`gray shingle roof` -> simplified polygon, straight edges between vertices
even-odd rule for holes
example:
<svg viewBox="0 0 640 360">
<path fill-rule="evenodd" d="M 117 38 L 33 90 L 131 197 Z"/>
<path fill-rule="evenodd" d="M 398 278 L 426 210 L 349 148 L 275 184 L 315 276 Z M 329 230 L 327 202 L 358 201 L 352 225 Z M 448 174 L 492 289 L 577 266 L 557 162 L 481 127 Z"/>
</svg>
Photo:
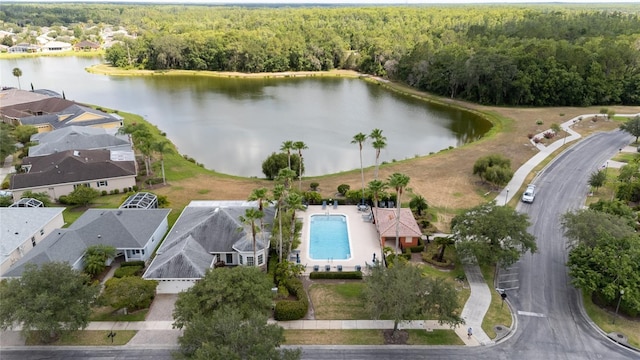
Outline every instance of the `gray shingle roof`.
<svg viewBox="0 0 640 360">
<path fill-rule="evenodd" d="M 208 255 L 215 253 L 227 253 L 237 251 L 253 251 L 252 235 L 248 226 L 241 224 L 239 217 L 245 214 L 245 209 L 257 207 L 256 202 L 228 201 L 194 201 L 185 208 L 165 239 L 144 277 L 149 278 L 196 278 L 200 276 L 210 267 L 212 257 L 202 258 L 202 252 Z M 272 206 L 263 210 L 265 214 L 263 221 L 265 228 L 264 243 L 261 234 L 257 236 L 256 249 L 260 250 L 269 246 L 270 233 L 269 229 L 275 214 L 275 210 Z"/>
<path fill-rule="evenodd" d="M 29 207 L 15 207 L 13 208 L 0 208 L 0 263 L 4 261 L 9 254 L 32 235 L 37 233 L 41 229 L 64 211 L 64 207 L 51 207 L 47 208 L 41 207 L 37 208 Z"/>
<path fill-rule="evenodd" d="M 44 239 L 6 272 L 4 276 L 9 277 L 21 276 L 25 263 L 41 264 L 45 262 L 66 262 L 72 264 L 82 257 L 87 247 L 101 244 L 113 246 L 118 249 L 137 249 L 142 248 L 168 215 L 171 209 L 152 209 L 148 210 L 134 209 L 89 209 L 68 228 L 55 230 Z"/>
<path fill-rule="evenodd" d="M 29 148 L 29 157 L 48 155 L 54 153 L 73 150 L 108 149 L 127 150 L 131 151 L 131 147 L 126 136 L 117 136 L 107 133 L 106 129 L 78 126 L 70 126 L 49 132 L 36 134 L 31 138 L 32 142 L 37 140 L 38 144 Z"/>
<path fill-rule="evenodd" d="M 49 185 L 123 177 L 136 175 L 135 165 L 133 161 L 112 161 L 110 150 L 89 150 L 71 151 L 72 150 L 44 156 L 23 158 L 23 165 L 32 165 L 29 173 L 14 174 L 11 178 L 11 189 L 18 189 Z"/>
<path fill-rule="evenodd" d="M 81 126 L 90 126 L 116 122 L 120 123 L 120 119 L 114 117 L 107 113 L 84 106 L 71 102 L 71 105 L 53 113 L 42 115 L 20 117 L 20 121 L 22 125 L 35 125 L 48 123 L 53 129 L 57 129 L 72 125 L 80 117 L 88 113 L 98 116 L 94 119 L 90 119 L 78 121 Z M 55 99 L 57 98 L 51 98 L 48 100 Z"/>
</svg>

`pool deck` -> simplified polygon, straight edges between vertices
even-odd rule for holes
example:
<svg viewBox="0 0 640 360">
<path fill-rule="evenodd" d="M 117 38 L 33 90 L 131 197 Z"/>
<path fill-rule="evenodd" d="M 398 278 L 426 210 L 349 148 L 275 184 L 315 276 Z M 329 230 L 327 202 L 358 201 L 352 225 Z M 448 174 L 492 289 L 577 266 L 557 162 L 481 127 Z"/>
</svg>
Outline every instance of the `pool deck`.
<svg viewBox="0 0 640 360">
<path fill-rule="evenodd" d="M 375 252 L 376 259 L 380 259 L 381 251 L 377 229 L 373 223 L 362 217 L 371 211 L 364 212 L 359 211 L 356 205 L 339 205 L 335 209 L 333 205 L 327 205 L 325 209 L 320 205 L 311 205 L 304 211 L 297 212 L 296 216 L 302 220 L 303 224 L 301 234 L 301 245 L 294 252 L 291 256 L 291 260 L 295 261 L 296 257 L 295 252 L 299 252 L 300 263 L 306 266 L 305 275 L 313 271 L 314 265 L 318 265 L 320 271 L 325 271 L 325 266 L 329 264 L 331 271 L 337 271 L 337 266 L 342 265 L 343 271 L 353 271 L 358 264 L 362 269 L 366 269 L 366 264 L 372 264 L 373 256 Z M 311 259 L 309 255 L 309 241 L 310 215 L 328 215 L 342 215 L 346 216 L 351 252 L 351 257 L 345 260 L 317 259 Z"/>
</svg>

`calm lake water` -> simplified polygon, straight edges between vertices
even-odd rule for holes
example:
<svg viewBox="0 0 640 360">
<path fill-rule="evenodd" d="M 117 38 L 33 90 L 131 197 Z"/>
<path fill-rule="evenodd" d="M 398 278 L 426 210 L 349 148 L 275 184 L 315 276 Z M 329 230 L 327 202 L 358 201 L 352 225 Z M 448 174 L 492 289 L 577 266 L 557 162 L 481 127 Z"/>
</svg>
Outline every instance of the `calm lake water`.
<svg viewBox="0 0 640 360">
<path fill-rule="evenodd" d="M 67 99 L 139 114 L 165 132 L 181 153 L 192 157 L 209 169 L 233 175 L 263 177 L 261 165 L 267 156 L 278 151 L 284 140 L 304 141 L 309 148 L 303 152 L 306 170 L 305 175 L 314 176 L 360 168 L 358 146 L 350 143 L 354 135 L 360 132 L 367 134 L 374 128 L 382 129 L 387 139 L 387 147 L 381 153 L 380 162 L 406 159 L 477 140 L 491 128 L 487 121 L 465 112 L 428 104 L 419 100 L 391 92 L 358 79 L 331 78 L 229 79 L 189 76 L 115 77 L 86 73 L 85 68 L 103 61 L 99 58 L 54 57 L 0 60 L 0 85 L 18 87 L 18 80 L 12 74 L 12 69 L 18 67 L 24 72 L 20 80 L 21 89 L 44 88 L 64 93 Z M 371 167 L 375 161 L 375 150 L 367 143 L 363 150 L 363 164 Z"/>
</svg>

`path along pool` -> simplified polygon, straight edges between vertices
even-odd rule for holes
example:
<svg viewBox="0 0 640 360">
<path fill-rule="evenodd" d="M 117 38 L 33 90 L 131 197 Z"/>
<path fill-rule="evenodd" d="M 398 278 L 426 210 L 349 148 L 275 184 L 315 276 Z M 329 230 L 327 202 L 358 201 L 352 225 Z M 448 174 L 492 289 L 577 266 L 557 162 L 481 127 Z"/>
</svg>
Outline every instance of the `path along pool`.
<svg viewBox="0 0 640 360">
<path fill-rule="evenodd" d="M 350 244 L 347 225 L 347 217 L 344 215 L 310 215 L 309 253 L 309 257 L 314 260 L 345 260 L 351 258 Z"/>
</svg>

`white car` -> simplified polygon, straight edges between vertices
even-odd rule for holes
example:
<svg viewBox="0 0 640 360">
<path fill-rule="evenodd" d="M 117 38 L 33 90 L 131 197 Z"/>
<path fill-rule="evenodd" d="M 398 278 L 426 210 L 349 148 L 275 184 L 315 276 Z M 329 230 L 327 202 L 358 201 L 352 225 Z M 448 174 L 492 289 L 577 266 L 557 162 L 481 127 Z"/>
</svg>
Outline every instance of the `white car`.
<svg viewBox="0 0 640 360">
<path fill-rule="evenodd" d="M 531 184 L 529 184 L 524 192 L 522 196 L 522 201 L 528 203 L 533 203 L 536 193 L 536 186 Z"/>
</svg>

